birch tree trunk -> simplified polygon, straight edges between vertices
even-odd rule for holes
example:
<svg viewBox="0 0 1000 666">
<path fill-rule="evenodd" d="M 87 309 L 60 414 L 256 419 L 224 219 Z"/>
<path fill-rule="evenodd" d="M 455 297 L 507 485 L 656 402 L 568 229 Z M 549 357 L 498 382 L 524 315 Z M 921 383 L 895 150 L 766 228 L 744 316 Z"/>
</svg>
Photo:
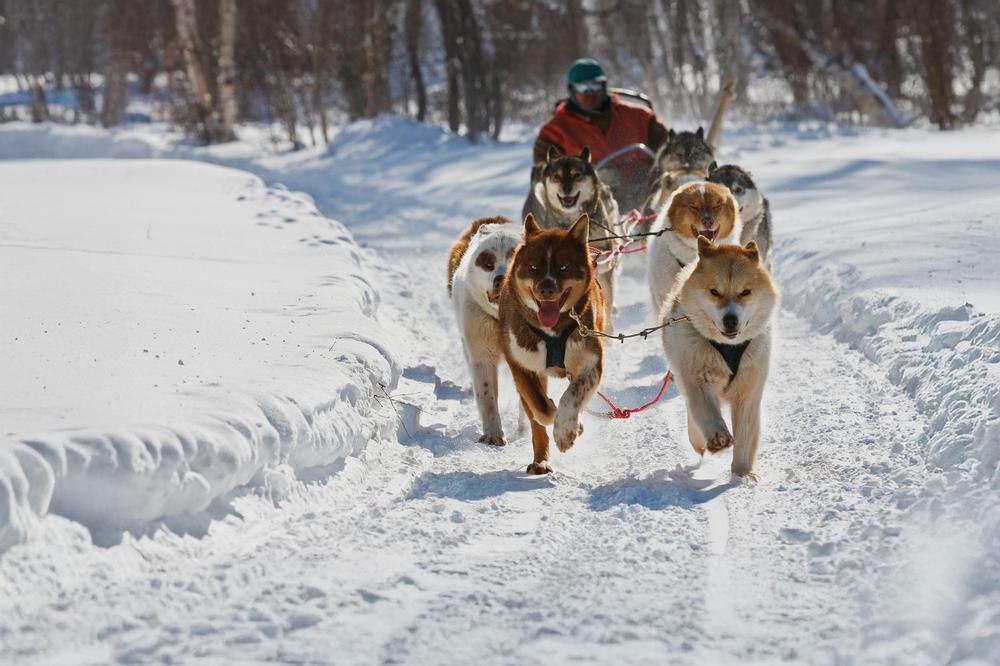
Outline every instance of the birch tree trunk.
<svg viewBox="0 0 1000 666">
<path fill-rule="evenodd" d="M 235 60 L 236 20 L 236 0 L 220 0 L 220 27 L 218 84 L 219 96 L 219 117 L 218 140 L 223 142 L 236 140 L 234 129 L 237 111 Z"/>
<path fill-rule="evenodd" d="M 215 138 L 212 97 L 208 87 L 201 60 L 202 51 L 197 26 L 194 0 L 172 0 L 175 11 L 177 33 L 187 76 L 193 97 L 194 110 L 200 127 L 200 132 L 204 141 L 210 144 Z"/>
</svg>

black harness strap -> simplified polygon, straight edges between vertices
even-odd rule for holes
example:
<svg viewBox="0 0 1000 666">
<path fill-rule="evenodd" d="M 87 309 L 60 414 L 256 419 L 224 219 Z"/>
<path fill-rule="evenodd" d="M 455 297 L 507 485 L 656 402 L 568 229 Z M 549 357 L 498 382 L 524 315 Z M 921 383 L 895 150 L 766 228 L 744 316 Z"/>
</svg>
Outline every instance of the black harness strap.
<svg viewBox="0 0 1000 666">
<path fill-rule="evenodd" d="M 565 358 L 568 339 L 577 328 L 577 323 L 573 322 L 568 326 L 557 336 L 551 336 L 539 329 L 529 325 L 529 328 L 545 343 L 546 351 L 546 368 L 556 368 L 565 369 Z"/>
<path fill-rule="evenodd" d="M 728 384 L 732 382 L 738 372 L 741 360 L 748 346 L 752 340 L 748 340 L 742 343 L 734 345 L 724 344 L 709 340 L 710 344 L 717 350 L 722 357 L 730 371 L 730 376 Z"/>
</svg>

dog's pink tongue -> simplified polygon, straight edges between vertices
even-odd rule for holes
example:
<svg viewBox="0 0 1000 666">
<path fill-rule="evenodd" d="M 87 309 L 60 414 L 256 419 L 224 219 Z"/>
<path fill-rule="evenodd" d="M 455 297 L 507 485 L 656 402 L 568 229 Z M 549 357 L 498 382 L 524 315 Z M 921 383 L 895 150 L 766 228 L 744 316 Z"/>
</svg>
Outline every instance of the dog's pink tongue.
<svg viewBox="0 0 1000 666">
<path fill-rule="evenodd" d="M 537 314 L 539 323 L 543 326 L 548 328 L 552 328 L 558 323 L 560 316 L 560 300 L 556 299 L 549 301 L 537 301 L 539 309 Z"/>
</svg>

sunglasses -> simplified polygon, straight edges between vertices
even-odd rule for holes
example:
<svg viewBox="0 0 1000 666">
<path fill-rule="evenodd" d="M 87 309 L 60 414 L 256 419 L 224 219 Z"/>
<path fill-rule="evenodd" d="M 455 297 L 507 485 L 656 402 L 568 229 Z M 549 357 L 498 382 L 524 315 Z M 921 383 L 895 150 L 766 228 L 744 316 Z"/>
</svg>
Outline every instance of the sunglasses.
<svg viewBox="0 0 1000 666">
<path fill-rule="evenodd" d="M 573 89 L 579 94 L 588 94 L 603 91 L 605 90 L 605 82 L 601 81 L 586 81 L 588 82 L 573 83 Z"/>
</svg>

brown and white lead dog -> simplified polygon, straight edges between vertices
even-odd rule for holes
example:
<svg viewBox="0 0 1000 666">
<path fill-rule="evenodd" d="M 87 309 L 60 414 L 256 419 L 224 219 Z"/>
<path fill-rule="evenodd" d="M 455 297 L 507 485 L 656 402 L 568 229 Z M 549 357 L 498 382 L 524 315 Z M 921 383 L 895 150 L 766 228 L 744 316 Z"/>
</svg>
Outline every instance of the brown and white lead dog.
<svg viewBox="0 0 1000 666">
<path fill-rule="evenodd" d="M 500 336 L 506 358 L 531 426 L 534 457 L 526 472 L 533 474 L 550 474 L 548 425 L 553 425 L 553 437 L 560 452 L 568 450 L 582 431 L 580 412 L 600 382 L 603 368 L 603 348 L 599 337 L 583 337 L 569 313 L 573 308 L 587 328 L 603 330 L 605 324 L 603 296 L 595 278 L 588 251 L 589 219 L 585 213 L 568 229 L 541 230 L 532 214 L 527 214 L 524 226 L 524 242 L 515 253 L 500 295 L 499 312 Z M 557 407 L 547 394 L 548 376 L 568 377 L 570 382 Z"/>
</svg>

